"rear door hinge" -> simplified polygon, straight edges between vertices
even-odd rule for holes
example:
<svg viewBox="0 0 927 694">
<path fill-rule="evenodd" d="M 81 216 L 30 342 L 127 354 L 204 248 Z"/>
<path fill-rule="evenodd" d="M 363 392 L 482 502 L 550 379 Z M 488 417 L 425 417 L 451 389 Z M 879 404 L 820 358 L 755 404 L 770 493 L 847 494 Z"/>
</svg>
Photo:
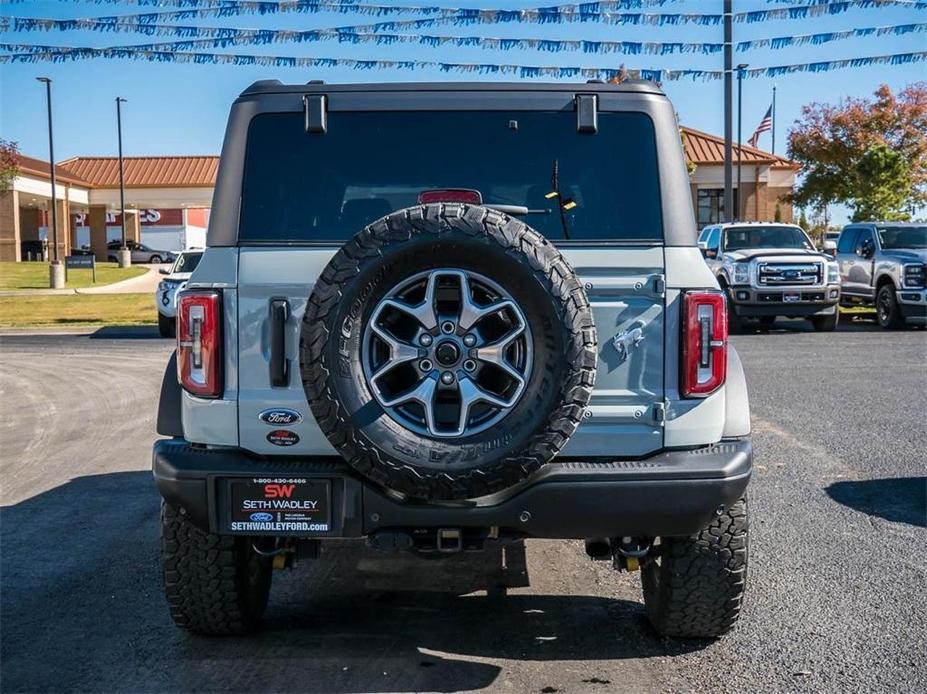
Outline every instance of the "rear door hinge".
<svg viewBox="0 0 927 694">
<path fill-rule="evenodd" d="M 653 411 L 653 417 L 655 422 L 659 425 L 663 425 L 665 421 L 665 403 L 659 402 L 654 404 Z"/>
<path fill-rule="evenodd" d="M 665 280 L 663 276 L 658 276 L 654 278 L 654 293 L 658 296 L 662 296 L 665 294 L 666 284 Z"/>
<path fill-rule="evenodd" d="M 323 133 L 327 132 L 327 96 L 323 94 L 312 94 L 303 96 L 305 117 L 305 130 L 309 133 Z"/>
</svg>

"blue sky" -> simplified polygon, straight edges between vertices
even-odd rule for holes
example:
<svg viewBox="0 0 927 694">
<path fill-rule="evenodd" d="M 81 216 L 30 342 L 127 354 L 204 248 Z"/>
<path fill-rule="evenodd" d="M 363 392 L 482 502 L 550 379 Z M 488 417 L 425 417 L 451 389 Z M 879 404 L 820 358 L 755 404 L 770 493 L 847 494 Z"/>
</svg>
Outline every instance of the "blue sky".
<svg viewBox="0 0 927 694">
<path fill-rule="evenodd" d="M 314 69 L 171 64 L 96 59 L 80 62 L 0 65 L 0 137 L 17 141 L 23 153 L 47 159 L 44 89 L 34 78 L 43 74 L 54 79 L 56 157 L 116 154 L 114 96 L 122 96 L 130 100 L 123 108 L 125 154 L 206 154 L 219 153 L 229 104 L 244 87 L 256 80 L 270 77 L 297 84 L 315 78 L 333 82 L 481 79 L 430 69 L 418 71 L 356 71 L 342 68 Z M 431 48 L 407 43 L 388 47 L 329 42 L 230 47 L 226 52 L 327 57 L 429 59 L 453 62 L 500 62 L 525 64 L 611 67 L 623 62 L 627 67 L 721 69 L 722 55 L 588 55 L 581 52 L 489 51 L 479 48 Z M 776 152 L 784 153 L 786 131 L 809 101 L 835 102 L 845 96 L 867 96 L 882 82 L 896 89 L 927 78 L 927 63 L 898 66 L 876 66 L 823 73 L 749 79 L 744 82 L 744 140 L 750 135 L 770 104 L 773 82 L 778 83 Z M 427 33 L 442 34 L 599 40 L 721 42 L 721 26 L 626 26 L 586 23 L 548 25 L 528 24 L 441 26 L 428 29 Z M 777 20 L 734 24 L 734 41 L 927 21 L 927 12 L 901 6 L 886 6 L 800 20 Z M 814 46 L 754 50 L 734 57 L 755 67 L 927 50 L 927 33 L 909 35 L 857 38 Z M 718 134 L 723 133 L 723 82 L 682 80 L 663 84 L 684 124 Z M 0 4 L 0 15 L 61 18 L 125 14 L 157 9 L 128 2 L 94 3 L 81 0 L 25 1 Z M 312 29 L 378 21 L 365 14 L 287 14 L 187 20 L 182 23 L 247 28 Z M 58 32 L 0 33 L 0 42 L 54 44 L 98 47 L 175 40 L 169 37 L 145 37 L 136 33 Z M 721 0 L 687 0 L 639 10 L 647 12 L 720 12 Z M 486 0 L 457 0 L 457 5 L 485 8 L 516 8 L 552 4 L 552 0 L 497 2 Z M 782 7 L 785 3 L 763 0 L 734 0 L 735 11 Z M 764 134 L 759 146 L 770 149 L 770 135 Z M 396 4 L 417 4 L 409 0 L 399 0 Z"/>
</svg>

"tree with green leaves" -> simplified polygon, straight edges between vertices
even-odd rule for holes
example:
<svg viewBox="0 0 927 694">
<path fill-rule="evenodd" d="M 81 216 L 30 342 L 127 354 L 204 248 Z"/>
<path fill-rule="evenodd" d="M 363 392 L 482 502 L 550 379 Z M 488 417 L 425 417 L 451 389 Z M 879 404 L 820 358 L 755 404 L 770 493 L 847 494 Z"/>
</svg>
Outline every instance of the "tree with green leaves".
<svg viewBox="0 0 927 694">
<path fill-rule="evenodd" d="M 17 175 L 19 170 L 19 151 L 17 143 L 0 138 L 0 192 L 6 191 L 10 189 L 13 181 Z"/>
<path fill-rule="evenodd" d="M 803 108 L 801 117 L 788 134 L 788 156 L 803 166 L 803 176 L 791 199 L 796 205 L 820 208 L 833 203 L 847 204 L 854 210 L 853 221 L 877 219 L 906 219 L 914 207 L 927 203 L 927 81 L 907 86 L 896 94 L 885 84 L 876 90 L 873 99 L 848 98 L 835 105 L 812 103 Z"/>
</svg>

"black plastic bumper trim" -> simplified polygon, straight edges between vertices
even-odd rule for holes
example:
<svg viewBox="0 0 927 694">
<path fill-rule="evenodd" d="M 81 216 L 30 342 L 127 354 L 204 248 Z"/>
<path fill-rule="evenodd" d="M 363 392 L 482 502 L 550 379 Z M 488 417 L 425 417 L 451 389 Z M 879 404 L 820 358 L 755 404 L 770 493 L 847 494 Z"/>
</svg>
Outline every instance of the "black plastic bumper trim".
<svg viewBox="0 0 927 694">
<path fill-rule="evenodd" d="M 321 477 L 333 480 L 332 531 L 315 537 L 362 537 L 385 529 L 469 527 L 474 528 L 498 527 L 501 533 L 525 537 L 564 538 L 612 537 L 622 535 L 668 536 L 691 534 L 708 525 L 720 507 L 732 505 L 745 492 L 752 469 L 752 446 L 749 439 L 732 440 L 699 449 L 666 451 L 643 460 L 561 461 L 549 464 L 525 483 L 489 498 L 451 505 L 406 503 L 392 498 L 354 473 L 342 460 L 334 458 L 261 458 L 240 450 L 194 448 L 181 439 L 156 441 L 153 453 L 153 472 L 160 494 L 169 502 L 185 509 L 192 521 L 214 532 L 225 533 L 224 482 L 226 478 L 277 476 Z"/>
</svg>

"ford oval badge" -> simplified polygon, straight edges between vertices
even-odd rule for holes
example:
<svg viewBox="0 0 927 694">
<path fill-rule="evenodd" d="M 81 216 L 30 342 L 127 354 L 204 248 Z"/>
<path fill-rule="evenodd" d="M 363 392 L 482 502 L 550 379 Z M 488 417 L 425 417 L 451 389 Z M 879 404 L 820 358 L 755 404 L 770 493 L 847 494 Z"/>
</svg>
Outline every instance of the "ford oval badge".
<svg viewBox="0 0 927 694">
<path fill-rule="evenodd" d="M 273 515 L 269 513 L 263 512 L 258 512 L 250 514 L 250 520 L 254 522 L 268 522 L 273 520 Z"/>
<path fill-rule="evenodd" d="M 286 426 L 296 424 L 302 421 L 302 415 L 297 411 L 286 408 L 272 408 L 263 411 L 258 415 L 260 420 L 265 423 L 272 426 Z"/>
</svg>

